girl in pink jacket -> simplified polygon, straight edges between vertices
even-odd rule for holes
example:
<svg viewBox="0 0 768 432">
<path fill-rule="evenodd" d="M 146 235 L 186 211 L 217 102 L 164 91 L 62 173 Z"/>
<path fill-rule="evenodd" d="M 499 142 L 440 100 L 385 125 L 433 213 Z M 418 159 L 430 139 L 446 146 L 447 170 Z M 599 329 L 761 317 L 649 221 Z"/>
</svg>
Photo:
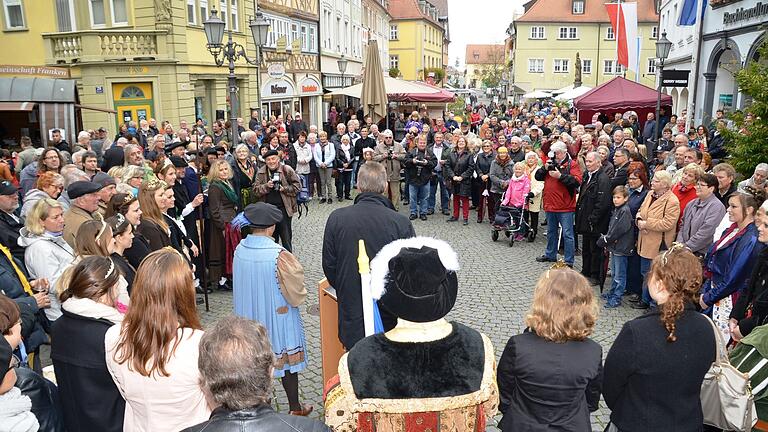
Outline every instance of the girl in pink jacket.
<svg viewBox="0 0 768 432">
<path fill-rule="evenodd" d="M 526 166 L 525 162 L 517 162 L 514 166 L 513 176 L 511 177 L 503 200 L 501 205 L 522 208 L 525 206 L 531 187 L 529 178 L 526 172 Z"/>
</svg>

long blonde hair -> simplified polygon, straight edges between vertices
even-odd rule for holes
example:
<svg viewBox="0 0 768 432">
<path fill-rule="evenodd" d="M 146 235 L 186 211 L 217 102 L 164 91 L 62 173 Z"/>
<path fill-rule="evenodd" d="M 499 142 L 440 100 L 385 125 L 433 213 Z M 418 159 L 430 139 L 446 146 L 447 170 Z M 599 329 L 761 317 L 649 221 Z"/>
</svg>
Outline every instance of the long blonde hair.
<svg viewBox="0 0 768 432">
<path fill-rule="evenodd" d="M 141 218 L 144 219 L 149 220 L 160 226 L 165 232 L 169 228 L 155 199 L 155 193 L 159 190 L 166 191 L 169 187 L 164 181 L 153 179 L 148 182 L 143 182 L 139 190 L 139 195 L 138 199 L 142 213 Z"/>
</svg>

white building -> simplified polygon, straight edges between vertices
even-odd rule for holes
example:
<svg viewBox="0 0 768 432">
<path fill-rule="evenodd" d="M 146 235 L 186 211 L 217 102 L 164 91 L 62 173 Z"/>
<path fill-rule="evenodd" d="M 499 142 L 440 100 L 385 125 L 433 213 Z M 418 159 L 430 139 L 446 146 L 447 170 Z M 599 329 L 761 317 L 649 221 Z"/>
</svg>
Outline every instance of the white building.
<svg viewBox="0 0 768 432">
<path fill-rule="evenodd" d="M 368 40 L 373 40 L 377 41 L 381 66 L 386 76 L 389 68 L 389 24 L 391 18 L 387 10 L 387 0 L 362 0 L 363 8 L 362 22 L 363 34 L 363 58 L 365 54 L 368 44 Z"/>
<path fill-rule="evenodd" d="M 324 91 L 330 91 L 351 85 L 361 75 L 364 52 L 363 37 L 364 33 L 362 0 L 320 0 L 320 67 Z M 337 62 L 343 55 L 347 62 L 346 69 L 342 75 Z"/>
<path fill-rule="evenodd" d="M 701 55 L 700 60 L 700 76 L 696 101 L 695 119 L 697 124 L 702 123 L 707 124 L 716 110 L 722 108 L 727 111 L 745 108 L 749 103 L 740 92 L 734 78 L 735 73 L 753 61 L 758 61 L 757 51 L 766 38 L 766 26 L 768 22 L 768 4 L 758 0 L 724 1 L 710 1 L 704 17 Z M 767 59 L 758 59 L 763 63 Z"/>
<path fill-rule="evenodd" d="M 692 58 L 695 47 L 694 34 L 696 26 L 678 26 L 678 19 L 684 0 L 664 0 L 661 5 L 660 15 L 660 31 L 665 32 L 668 40 L 673 43 L 668 57 L 664 64 L 664 70 L 671 70 L 690 71 L 688 87 L 676 87 L 662 88 L 662 92 L 672 96 L 672 113 L 679 115 L 686 109 L 691 95 L 690 87 L 693 75 Z"/>
</svg>

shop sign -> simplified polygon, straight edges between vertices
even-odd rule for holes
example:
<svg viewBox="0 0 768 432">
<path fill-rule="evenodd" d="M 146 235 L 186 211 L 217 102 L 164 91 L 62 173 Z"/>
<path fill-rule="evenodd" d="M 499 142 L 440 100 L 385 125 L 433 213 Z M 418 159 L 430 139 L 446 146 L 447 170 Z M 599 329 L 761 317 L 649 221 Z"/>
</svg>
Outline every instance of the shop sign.
<svg viewBox="0 0 768 432">
<path fill-rule="evenodd" d="M 662 70 L 661 81 L 662 87 L 687 87 L 690 71 L 688 70 Z"/>
<path fill-rule="evenodd" d="M 308 77 L 301 81 L 299 85 L 300 89 L 300 93 L 305 94 L 316 94 L 320 93 L 321 89 L 319 82 L 312 78 Z"/>
<path fill-rule="evenodd" d="M 768 4 L 763 4 L 762 2 L 758 2 L 755 6 L 748 8 L 741 7 L 732 12 L 725 12 L 723 16 L 723 24 L 727 25 L 736 23 L 740 21 L 744 21 L 768 15 Z"/>
<path fill-rule="evenodd" d="M 147 66 L 120 66 L 115 69 L 117 73 L 120 73 L 132 75 L 141 75 L 146 74 L 150 72 L 150 68 Z"/>
<path fill-rule="evenodd" d="M 95 89 L 96 94 L 103 94 L 104 92 L 104 90 L 103 86 L 96 86 Z"/>
<path fill-rule="evenodd" d="M 278 63 L 274 63 L 269 65 L 267 69 L 267 73 L 270 78 L 279 79 L 285 76 L 286 71 L 284 66 Z"/>
<path fill-rule="evenodd" d="M 267 83 L 263 86 L 262 91 L 262 97 L 267 98 L 284 98 L 282 97 L 291 98 L 294 94 L 294 88 L 292 84 L 286 81 L 282 80 L 275 80 Z"/>
<path fill-rule="evenodd" d="M 27 76 L 35 76 L 55 78 L 69 78 L 69 68 L 35 66 L 17 65 L 0 65 L 0 75 Z"/>
</svg>

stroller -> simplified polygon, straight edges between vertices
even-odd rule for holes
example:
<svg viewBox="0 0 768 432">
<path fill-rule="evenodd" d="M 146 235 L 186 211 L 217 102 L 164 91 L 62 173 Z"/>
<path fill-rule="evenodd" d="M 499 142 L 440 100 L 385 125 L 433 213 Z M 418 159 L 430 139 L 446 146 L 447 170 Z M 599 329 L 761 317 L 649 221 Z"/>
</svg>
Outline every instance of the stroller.
<svg viewBox="0 0 768 432">
<path fill-rule="evenodd" d="M 516 207 L 499 205 L 496 214 L 494 222 L 491 229 L 491 237 L 494 242 L 498 240 L 500 231 L 503 231 L 505 235 L 509 238 L 509 247 L 514 245 L 516 235 L 520 235 L 529 238 L 534 235 L 524 217 L 524 207 Z"/>
</svg>

